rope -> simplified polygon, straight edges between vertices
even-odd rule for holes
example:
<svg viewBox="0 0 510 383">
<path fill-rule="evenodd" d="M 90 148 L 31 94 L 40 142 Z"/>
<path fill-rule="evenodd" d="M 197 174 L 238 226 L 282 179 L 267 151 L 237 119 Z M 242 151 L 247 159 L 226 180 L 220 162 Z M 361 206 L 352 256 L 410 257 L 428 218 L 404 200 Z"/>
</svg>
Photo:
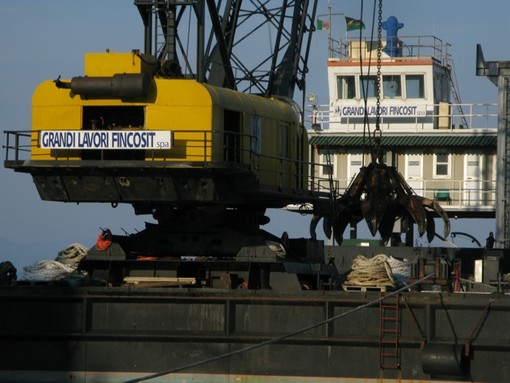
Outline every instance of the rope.
<svg viewBox="0 0 510 383">
<path fill-rule="evenodd" d="M 275 338 L 249 346 L 245 347 L 241 349 L 223 354 L 190 364 L 183 366 L 138 378 L 127 381 L 124 383 L 137 383 L 167 375 L 200 366 L 215 361 L 223 359 L 275 343 L 324 325 L 362 310 L 368 307 L 379 304 L 379 303 L 388 298 L 398 294 L 434 276 L 434 272 L 416 281 L 411 284 L 389 293 L 375 300 L 356 307 L 349 311 L 337 315 L 325 320 Z"/>
<path fill-rule="evenodd" d="M 80 244 L 74 243 L 58 253 L 57 257 L 53 260 L 42 260 L 31 266 L 26 266 L 22 269 L 24 270 L 23 280 L 34 281 L 53 281 L 65 278 L 76 272 L 78 265 L 81 260 L 87 253 L 87 248 Z"/>
<path fill-rule="evenodd" d="M 87 253 L 88 249 L 82 245 L 77 243 L 73 243 L 66 248 L 60 251 L 55 259 L 55 261 L 59 262 L 66 265 L 77 266 L 81 260 Z"/>
<path fill-rule="evenodd" d="M 65 265 L 59 262 L 51 260 L 42 260 L 31 266 L 27 266 L 23 268 L 24 272 L 23 280 L 40 281 L 51 281 L 61 279 L 67 276 L 75 271 L 75 268 L 71 266 Z"/>
<path fill-rule="evenodd" d="M 357 256 L 353 261 L 352 270 L 347 277 L 346 284 L 359 286 L 368 285 L 372 286 L 383 285 L 389 285 L 394 286 L 395 282 L 392 277 L 392 273 L 391 268 L 387 261 L 388 257 L 382 253 L 371 258 L 361 255 Z"/>
</svg>

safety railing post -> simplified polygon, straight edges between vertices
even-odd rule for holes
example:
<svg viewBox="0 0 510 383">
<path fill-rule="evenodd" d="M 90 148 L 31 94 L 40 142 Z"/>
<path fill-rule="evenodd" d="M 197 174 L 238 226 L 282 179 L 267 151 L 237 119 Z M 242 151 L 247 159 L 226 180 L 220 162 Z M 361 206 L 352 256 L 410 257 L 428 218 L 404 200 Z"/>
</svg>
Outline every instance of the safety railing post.
<svg viewBox="0 0 510 383">
<path fill-rule="evenodd" d="M 6 141 L 5 150 L 6 148 L 5 155 L 5 161 L 9 160 L 8 159 L 9 153 L 9 146 L 10 136 L 9 132 L 5 132 L 6 136 Z"/>
<path fill-rule="evenodd" d="M 19 159 L 19 135 L 17 131 L 15 134 L 15 149 L 14 147 L 15 153 L 15 160 L 18 161 Z"/>
<path fill-rule="evenodd" d="M 283 166 L 284 166 L 283 162 L 283 158 L 280 157 L 279 161 L 280 163 L 279 180 L 279 188 L 281 189 L 283 185 Z"/>
</svg>

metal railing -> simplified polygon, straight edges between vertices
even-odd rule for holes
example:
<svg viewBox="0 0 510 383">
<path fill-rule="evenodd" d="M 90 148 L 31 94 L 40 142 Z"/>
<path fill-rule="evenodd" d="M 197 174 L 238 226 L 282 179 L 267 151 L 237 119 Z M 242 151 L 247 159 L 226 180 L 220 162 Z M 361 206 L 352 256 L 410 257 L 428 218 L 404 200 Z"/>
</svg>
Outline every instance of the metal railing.
<svg viewBox="0 0 510 383">
<path fill-rule="evenodd" d="M 474 129 L 496 129 L 498 125 L 498 103 L 482 104 L 478 103 L 466 104 L 448 104 L 449 113 L 440 113 L 440 104 L 434 104 L 426 105 L 426 116 L 407 117 L 404 124 L 398 121 L 404 121 L 401 117 L 392 117 L 380 116 L 381 123 L 380 128 L 384 131 L 398 131 L 399 129 L 407 131 L 421 131 L 433 129 L 439 129 L 439 119 L 444 119 L 448 122 L 446 127 L 442 126 L 441 130 L 459 131 L 467 128 L 462 121 L 467 120 L 469 128 Z M 323 130 L 330 130 L 346 132 L 358 132 L 363 131 L 364 125 L 363 117 L 357 116 L 342 116 L 331 109 L 329 105 L 308 105 L 306 112 L 307 114 L 307 121 L 310 128 L 316 131 Z M 369 117 L 369 122 L 375 122 L 375 117 Z"/>
<path fill-rule="evenodd" d="M 398 42 L 397 46 L 398 52 L 398 56 L 391 59 L 397 60 L 400 58 L 408 61 L 413 58 L 417 59 L 425 57 L 431 57 L 446 65 L 450 57 L 449 48 L 451 45 L 432 35 L 426 35 L 422 36 L 399 36 L 393 37 Z M 350 59 L 359 55 L 361 46 L 362 50 L 361 53 L 368 57 L 372 51 L 372 59 L 376 60 L 377 41 L 373 41 L 368 37 L 362 37 L 360 41 L 360 36 L 351 37 L 347 37 L 339 39 L 332 38 L 329 45 L 331 48 L 329 54 L 329 58 Z M 384 49 L 387 40 L 392 37 L 387 37 L 382 42 Z"/>
<path fill-rule="evenodd" d="M 160 165 L 164 167 L 196 167 L 241 169 L 252 171 L 260 180 L 270 180 L 270 184 L 279 188 L 287 188 L 303 190 L 320 193 L 330 193 L 321 186 L 328 179 L 314 175 L 325 173 L 322 169 L 327 165 L 272 155 L 258 152 L 257 137 L 233 132 L 196 130 L 172 130 L 173 144 L 172 149 L 155 150 L 149 149 L 145 150 L 144 162 L 149 162 L 153 165 Z M 36 161 L 82 161 L 81 155 L 92 150 L 68 149 L 49 149 L 42 151 L 32 151 L 38 148 L 39 136 L 40 131 L 4 131 L 5 139 L 5 163 L 29 160 Z M 107 153 L 115 150 L 109 149 L 92 149 L 101 155 L 94 157 L 94 161 L 103 161 L 106 167 L 109 160 Z M 116 156 L 114 166 L 118 167 L 123 159 Z M 132 156 L 125 159 L 132 160 Z"/>
<path fill-rule="evenodd" d="M 430 180 L 424 179 L 420 180 L 407 181 L 415 184 L 420 183 L 420 187 L 413 187 L 414 192 L 418 195 L 437 201 L 443 206 L 458 207 L 476 207 L 495 208 L 496 184 L 495 180 L 464 180 L 452 179 Z M 341 195 L 349 185 L 352 179 L 344 179 L 335 179 L 337 189 Z M 317 185 L 320 191 L 329 192 L 329 183 L 323 178 L 316 177 Z"/>
<path fill-rule="evenodd" d="M 333 191 L 330 187 L 330 180 L 327 176 L 330 165 L 286 158 L 255 152 L 257 137 L 229 132 L 203 131 L 195 130 L 193 131 L 173 131 L 175 146 L 170 150 L 146 150 L 145 162 L 159 162 L 162 166 L 185 165 L 192 167 L 223 167 L 238 168 L 251 171 L 260 179 L 270 179 L 272 184 L 280 188 L 289 187 L 318 193 L 322 195 L 341 195 L 352 180 L 333 178 Z M 436 200 L 447 206 L 481 206 L 494 208 L 495 202 L 496 184 L 495 180 L 424 179 L 411 181 L 415 184 L 420 183 L 420 187 L 414 187 L 414 191 L 419 195 Z M 29 160 L 32 148 L 37 147 L 38 141 L 31 131 L 5 131 L 5 162 Z M 59 151 L 55 150 L 53 154 L 53 161 L 68 160 L 75 157 L 57 155 Z M 185 143 L 181 138 L 181 134 L 188 138 Z M 215 139 L 221 139 L 220 144 L 215 143 Z M 224 135 L 229 135 L 231 139 L 226 139 Z M 99 159 L 106 162 L 108 159 Z M 215 153 L 215 147 L 219 153 Z M 31 159 L 37 161 L 37 157 Z"/>
<path fill-rule="evenodd" d="M 27 145 L 26 141 L 27 139 L 30 141 L 32 131 L 4 131 L 5 139 L 5 143 L 2 147 L 5 151 L 5 161 L 13 160 L 16 161 L 27 158 L 23 154 L 29 155 L 34 144 L 30 142 Z M 11 154 L 12 154 L 14 158 L 10 158 Z"/>
</svg>

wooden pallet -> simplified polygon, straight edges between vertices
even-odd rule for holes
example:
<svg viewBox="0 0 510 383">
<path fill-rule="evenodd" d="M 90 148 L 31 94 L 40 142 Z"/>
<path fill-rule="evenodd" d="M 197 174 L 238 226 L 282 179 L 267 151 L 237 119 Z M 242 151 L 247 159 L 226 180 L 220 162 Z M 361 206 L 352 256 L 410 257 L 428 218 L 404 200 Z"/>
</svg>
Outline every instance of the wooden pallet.
<svg viewBox="0 0 510 383">
<path fill-rule="evenodd" d="M 151 277 L 134 276 L 130 277 L 124 277 L 124 283 L 141 287 L 169 287 L 188 286 L 197 284 L 195 278 L 169 277 Z"/>
<path fill-rule="evenodd" d="M 345 291 L 356 291 L 363 292 L 372 291 L 385 292 L 392 289 L 392 286 L 384 285 L 377 285 L 373 286 L 365 285 L 351 285 L 343 284 L 342 287 Z"/>
</svg>

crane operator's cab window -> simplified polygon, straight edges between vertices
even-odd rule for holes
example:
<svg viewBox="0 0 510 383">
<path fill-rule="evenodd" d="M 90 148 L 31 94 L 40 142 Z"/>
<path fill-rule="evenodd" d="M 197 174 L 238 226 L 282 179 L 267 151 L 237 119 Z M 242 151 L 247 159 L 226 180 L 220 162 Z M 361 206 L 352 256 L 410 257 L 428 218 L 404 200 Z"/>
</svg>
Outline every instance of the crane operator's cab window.
<svg viewBox="0 0 510 383">
<path fill-rule="evenodd" d="M 355 76 L 337 76 L 337 99 L 353 99 L 356 97 L 355 80 Z"/>
<path fill-rule="evenodd" d="M 140 106 L 85 106 L 82 110 L 82 130 L 143 130 L 144 126 L 145 116 L 144 107 Z M 108 160 L 145 160 L 145 150 L 104 150 L 99 149 L 95 150 L 82 150 L 82 159 L 99 160 L 97 159 Z"/>
</svg>

